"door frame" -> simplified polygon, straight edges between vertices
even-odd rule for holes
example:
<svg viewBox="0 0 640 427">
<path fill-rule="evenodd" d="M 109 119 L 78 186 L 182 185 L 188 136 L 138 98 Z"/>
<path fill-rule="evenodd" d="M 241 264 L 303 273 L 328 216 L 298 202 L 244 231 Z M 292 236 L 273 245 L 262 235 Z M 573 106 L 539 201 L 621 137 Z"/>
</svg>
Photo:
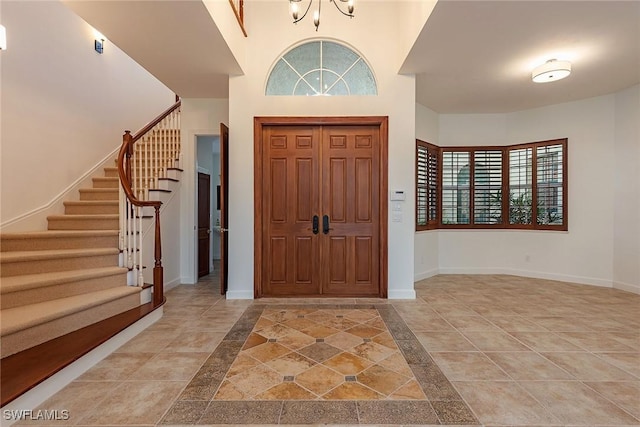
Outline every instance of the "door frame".
<svg viewBox="0 0 640 427">
<path fill-rule="evenodd" d="M 263 294 L 262 280 L 263 274 L 263 229 L 262 225 L 263 211 L 262 201 L 263 191 L 262 169 L 263 161 L 263 128 L 267 126 L 289 126 L 294 125 L 309 126 L 332 125 L 378 126 L 379 130 L 380 150 L 379 223 L 379 251 L 380 255 L 379 272 L 379 297 L 387 299 L 388 291 L 388 116 L 305 117 L 293 117 L 289 116 L 273 117 L 260 116 L 254 118 L 254 298 L 261 298 Z"/>
</svg>

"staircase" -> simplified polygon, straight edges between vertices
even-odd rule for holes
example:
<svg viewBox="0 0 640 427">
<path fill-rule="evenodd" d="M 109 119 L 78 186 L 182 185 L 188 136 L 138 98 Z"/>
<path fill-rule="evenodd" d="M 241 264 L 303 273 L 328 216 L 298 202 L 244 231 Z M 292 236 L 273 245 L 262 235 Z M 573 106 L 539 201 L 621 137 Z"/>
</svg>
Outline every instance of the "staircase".
<svg viewBox="0 0 640 427">
<path fill-rule="evenodd" d="M 79 189 L 80 201 L 65 201 L 65 215 L 48 216 L 48 231 L 0 234 L 0 333 L 2 358 L 89 325 L 140 305 L 142 287 L 127 286 L 127 269 L 119 266 L 119 181 L 117 167 L 105 167 L 103 177 L 94 178 L 92 188 Z"/>
</svg>

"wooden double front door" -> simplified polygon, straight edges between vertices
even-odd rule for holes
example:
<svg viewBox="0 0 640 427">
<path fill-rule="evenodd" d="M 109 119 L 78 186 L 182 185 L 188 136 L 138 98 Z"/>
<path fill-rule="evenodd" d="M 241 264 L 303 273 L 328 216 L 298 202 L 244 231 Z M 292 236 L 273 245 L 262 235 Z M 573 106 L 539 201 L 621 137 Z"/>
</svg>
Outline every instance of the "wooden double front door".
<svg viewBox="0 0 640 427">
<path fill-rule="evenodd" d="M 256 152 L 260 165 L 256 168 L 257 218 L 260 237 L 256 239 L 257 259 L 256 296 L 386 296 L 386 118 L 347 118 L 322 119 L 314 118 L 305 123 L 305 119 L 290 119 L 292 122 L 269 124 L 256 119 L 259 125 Z"/>
</svg>

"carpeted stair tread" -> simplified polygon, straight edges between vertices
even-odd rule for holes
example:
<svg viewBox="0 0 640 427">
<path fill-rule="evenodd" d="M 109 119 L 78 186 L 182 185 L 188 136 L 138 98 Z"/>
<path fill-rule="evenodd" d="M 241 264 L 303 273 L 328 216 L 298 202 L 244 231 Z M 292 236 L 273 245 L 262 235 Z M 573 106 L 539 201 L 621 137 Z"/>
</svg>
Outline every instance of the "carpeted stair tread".
<svg viewBox="0 0 640 427">
<path fill-rule="evenodd" d="M 0 240 L 20 239 L 49 238 L 81 237 L 100 237 L 118 235 L 120 231 L 116 230 L 47 230 L 43 231 L 36 231 L 22 232 L 4 233 L 0 234 Z"/>
<path fill-rule="evenodd" d="M 104 267 L 102 268 L 97 268 L 78 270 L 73 270 L 35 274 L 21 275 L 3 278 L 0 284 L 0 295 L 31 289 L 56 285 L 71 282 L 113 275 L 118 275 L 129 270 L 122 267 Z"/>
<path fill-rule="evenodd" d="M 45 302 L 7 309 L 0 311 L 1 320 L 0 325 L 0 336 L 4 336 L 60 318 L 78 312 L 116 300 L 130 295 L 139 293 L 142 288 L 131 286 L 120 286 L 104 290 L 53 300 Z"/>
<path fill-rule="evenodd" d="M 75 205 L 85 206 L 88 205 L 107 206 L 118 205 L 120 201 L 116 200 L 82 200 L 80 201 L 66 201 L 62 203 L 66 206 Z"/>
<path fill-rule="evenodd" d="M 118 244 L 118 238 L 119 234 L 118 230 L 107 230 L 54 230 L 27 232 L 9 233 L 4 233 L 0 234 L 0 251 L 28 251 L 54 249 L 88 248 L 101 247 L 116 247 Z"/>
<path fill-rule="evenodd" d="M 70 220 L 68 221 L 77 220 L 81 220 L 104 219 L 118 219 L 120 214 L 66 214 L 64 215 L 52 215 L 47 217 L 48 220 Z"/>
<path fill-rule="evenodd" d="M 0 252 L 0 263 L 19 262 L 26 262 L 36 260 L 43 260 L 81 257 L 86 256 L 93 256 L 119 254 L 119 250 L 116 248 L 93 248 L 91 249 L 70 249 L 52 250 L 30 251 L 20 251 Z"/>
</svg>

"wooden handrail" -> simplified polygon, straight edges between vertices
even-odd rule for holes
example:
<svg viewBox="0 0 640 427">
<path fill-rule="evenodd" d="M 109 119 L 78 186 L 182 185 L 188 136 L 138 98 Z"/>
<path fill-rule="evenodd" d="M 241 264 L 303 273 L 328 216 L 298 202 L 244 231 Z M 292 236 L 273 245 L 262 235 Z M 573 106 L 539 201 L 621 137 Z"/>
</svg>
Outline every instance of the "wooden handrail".
<svg viewBox="0 0 640 427">
<path fill-rule="evenodd" d="M 132 143 L 134 143 L 138 140 L 145 134 L 148 132 L 165 118 L 171 113 L 175 110 L 181 106 L 181 100 L 177 100 L 177 102 L 170 107 L 153 120 L 137 132 L 133 137 Z"/>
<path fill-rule="evenodd" d="M 132 136 L 130 130 L 125 130 L 123 137 L 123 142 L 119 152 L 117 161 L 118 173 L 123 191 L 130 203 L 134 206 L 142 208 L 147 207 L 153 207 L 155 212 L 155 232 L 154 255 L 153 282 L 153 303 L 154 307 L 163 304 L 164 299 L 163 292 L 163 276 L 160 213 L 161 201 L 157 201 L 139 200 L 134 193 L 131 184 L 131 157 L 134 151 L 134 143 L 157 125 L 174 111 L 181 106 L 181 101 L 177 99 L 177 102 Z"/>
</svg>

